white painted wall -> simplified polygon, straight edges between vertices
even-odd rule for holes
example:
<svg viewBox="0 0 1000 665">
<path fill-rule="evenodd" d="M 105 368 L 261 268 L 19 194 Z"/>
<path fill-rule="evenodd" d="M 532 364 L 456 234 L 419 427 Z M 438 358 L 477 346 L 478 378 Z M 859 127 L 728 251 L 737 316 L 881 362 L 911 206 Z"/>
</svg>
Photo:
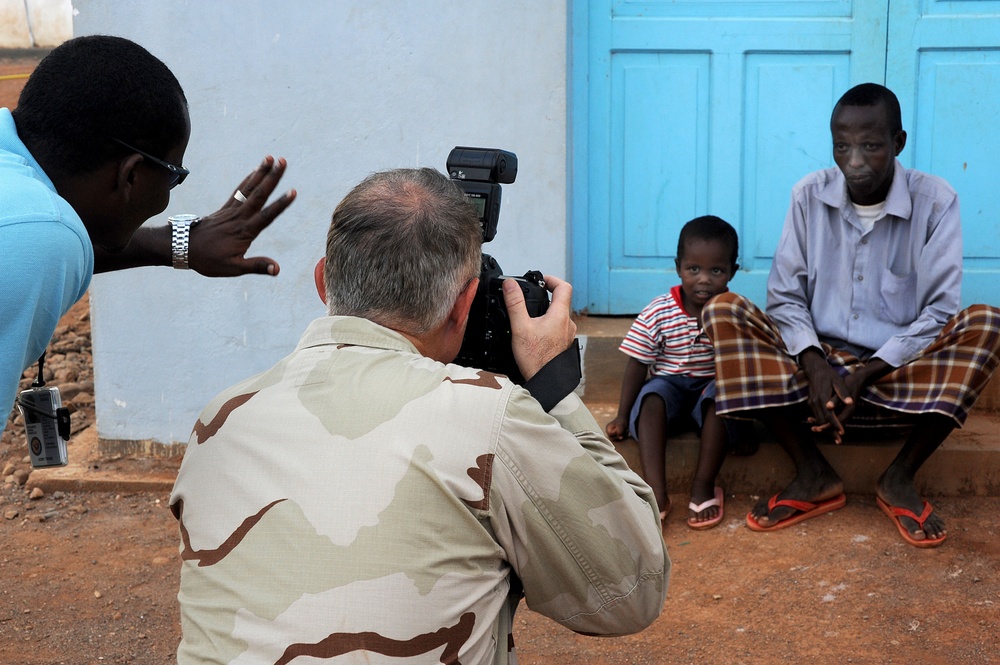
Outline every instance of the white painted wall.
<svg viewBox="0 0 1000 665">
<path fill-rule="evenodd" d="M 212 280 L 166 268 L 149 268 L 96 276 L 91 290 L 98 430 L 101 439 L 186 442 L 199 410 L 221 389 L 266 368 L 290 351 L 309 321 L 325 313 L 312 285 L 312 267 L 324 250 L 325 233 L 333 208 L 348 190 L 370 172 L 391 167 L 433 166 L 443 171 L 448 153 L 455 144 L 497 147 L 514 151 L 520 160 L 517 181 L 504 187 L 499 234 L 486 248 L 510 275 L 532 269 L 567 274 L 566 153 L 567 8 L 562 0 L 511 0 L 496 3 L 449 0 L 224 1 L 220 0 L 75 0 L 74 34 L 115 34 L 136 40 L 167 63 L 181 83 L 189 100 L 193 131 L 184 163 L 193 173 L 176 191 L 165 214 L 151 222 L 163 224 L 168 214 L 213 212 L 264 154 L 284 155 L 290 164 L 282 186 L 299 190 L 299 200 L 258 239 L 253 253 L 273 256 L 282 267 L 280 276 Z"/>
<path fill-rule="evenodd" d="M 0 48 L 53 47 L 72 37 L 72 9 L 71 0 L 0 0 Z"/>
</svg>

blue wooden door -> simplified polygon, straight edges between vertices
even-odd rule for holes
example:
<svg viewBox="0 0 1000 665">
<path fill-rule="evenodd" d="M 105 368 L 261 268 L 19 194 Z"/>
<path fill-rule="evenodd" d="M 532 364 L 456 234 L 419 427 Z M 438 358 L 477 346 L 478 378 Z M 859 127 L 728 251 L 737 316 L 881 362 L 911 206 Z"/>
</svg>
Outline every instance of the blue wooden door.
<svg viewBox="0 0 1000 665">
<path fill-rule="evenodd" d="M 1000 112 L 997 25 L 996 1 L 866 0 L 757 1 L 753 0 L 575 0 L 573 6 L 572 148 L 572 259 L 576 309 L 595 314 L 631 314 L 677 281 L 672 268 L 680 226 L 695 215 L 716 214 L 733 223 L 740 235 L 742 268 L 730 286 L 761 304 L 765 299 L 765 280 L 785 215 L 791 186 L 807 172 L 832 165 L 828 123 L 833 104 L 848 87 L 866 81 L 884 82 L 899 94 L 910 139 L 903 162 L 948 178 L 962 195 L 967 253 L 966 301 L 985 299 L 974 296 L 1000 265 L 996 188 L 986 187 L 999 146 L 992 129 Z"/>
<path fill-rule="evenodd" d="M 1000 271 L 1000 160 L 1000 2 L 993 0 L 936 1 L 932 0 L 892 0 L 889 25 L 886 84 L 899 95 L 909 142 L 900 159 L 905 165 L 946 178 L 959 194 L 962 215 L 964 250 L 963 306 L 975 302 L 1000 304 L 1000 292 L 996 287 Z"/>
</svg>

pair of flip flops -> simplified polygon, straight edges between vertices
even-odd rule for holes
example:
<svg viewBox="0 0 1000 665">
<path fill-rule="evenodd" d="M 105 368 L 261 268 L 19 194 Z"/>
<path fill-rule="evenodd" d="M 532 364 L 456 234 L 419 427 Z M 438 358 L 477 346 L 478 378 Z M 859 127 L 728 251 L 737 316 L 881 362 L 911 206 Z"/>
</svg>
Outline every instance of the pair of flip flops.
<svg viewBox="0 0 1000 665">
<path fill-rule="evenodd" d="M 794 509 L 798 512 L 773 525 L 764 526 L 759 523 L 752 513 L 748 513 L 746 519 L 747 526 L 754 531 L 774 531 L 788 527 L 821 514 L 842 508 L 846 503 L 846 496 L 842 494 L 830 499 L 816 503 L 786 499 L 781 501 L 776 494 L 768 502 L 769 513 L 779 506 L 786 506 Z M 900 517 L 906 517 L 915 521 L 921 530 L 933 510 L 931 504 L 925 500 L 922 513 L 918 515 L 908 509 L 892 506 L 876 496 L 876 503 L 890 518 L 896 526 L 904 540 L 915 547 L 928 548 L 939 546 L 946 538 L 946 534 L 936 538 L 915 539 L 900 521 Z"/>
<path fill-rule="evenodd" d="M 687 524 L 691 529 L 700 530 L 709 529 L 717 525 L 722 521 L 724 514 L 724 491 L 717 485 L 714 489 L 714 497 L 699 504 L 693 502 L 689 502 L 688 509 L 697 514 L 710 507 L 718 506 L 719 510 L 717 515 L 712 519 L 700 521 L 693 517 L 687 518 Z"/>
</svg>

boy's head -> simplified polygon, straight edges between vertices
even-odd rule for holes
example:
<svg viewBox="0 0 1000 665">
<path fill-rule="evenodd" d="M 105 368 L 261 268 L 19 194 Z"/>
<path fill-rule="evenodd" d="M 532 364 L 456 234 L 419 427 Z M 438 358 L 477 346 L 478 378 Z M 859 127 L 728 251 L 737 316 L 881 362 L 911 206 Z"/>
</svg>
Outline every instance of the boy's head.
<svg viewBox="0 0 1000 665">
<path fill-rule="evenodd" d="M 891 90 L 875 83 L 866 83 L 854 87 L 844 94 L 834 108 L 831 119 L 831 128 L 834 160 L 846 179 L 851 200 L 858 205 L 875 205 L 885 200 L 893 180 L 895 159 L 905 147 L 906 135 L 902 128 L 900 106 L 897 98 Z"/>
<path fill-rule="evenodd" d="M 690 240 L 713 241 L 721 243 L 726 247 L 730 265 L 730 276 L 734 275 L 739 267 L 738 262 L 739 244 L 737 232 L 731 225 L 721 218 L 711 215 L 706 215 L 691 220 L 683 226 L 679 236 L 676 263 L 680 262 L 685 256 L 688 244 Z"/>
<path fill-rule="evenodd" d="M 703 216 L 694 219 L 685 224 L 680 233 L 675 264 L 685 299 L 685 305 L 699 309 L 712 297 L 723 292 L 739 267 L 737 261 L 739 249 L 737 232 L 730 224 L 716 216 Z"/>
</svg>

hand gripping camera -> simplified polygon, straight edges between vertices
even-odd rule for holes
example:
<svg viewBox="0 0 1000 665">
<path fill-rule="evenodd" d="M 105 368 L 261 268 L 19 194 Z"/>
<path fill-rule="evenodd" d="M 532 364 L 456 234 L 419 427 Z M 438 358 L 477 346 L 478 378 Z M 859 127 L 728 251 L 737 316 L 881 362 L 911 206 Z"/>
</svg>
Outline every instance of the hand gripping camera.
<svg viewBox="0 0 1000 665">
<path fill-rule="evenodd" d="M 530 270 L 522 277 L 506 276 L 495 259 L 484 252 L 482 256 L 480 279 L 476 295 L 471 306 L 468 323 L 461 348 L 455 362 L 467 366 L 507 375 L 515 383 L 522 384 L 524 379 L 516 365 L 511 346 L 512 337 L 509 318 L 502 291 L 502 284 L 505 279 L 515 279 L 521 287 L 529 316 L 536 317 L 545 313 L 549 304 L 549 297 L 540 271 Z M 517 159 L 515 154 L 504 150 L 458 146 L 452 150 L 446 163 L 449 176 L 477 209 L 482 227 L 484 244 L 490 242 L 496 234 L 501 200 L 501 184 L 514 183 L 517 171 Z"/>
</svg>

